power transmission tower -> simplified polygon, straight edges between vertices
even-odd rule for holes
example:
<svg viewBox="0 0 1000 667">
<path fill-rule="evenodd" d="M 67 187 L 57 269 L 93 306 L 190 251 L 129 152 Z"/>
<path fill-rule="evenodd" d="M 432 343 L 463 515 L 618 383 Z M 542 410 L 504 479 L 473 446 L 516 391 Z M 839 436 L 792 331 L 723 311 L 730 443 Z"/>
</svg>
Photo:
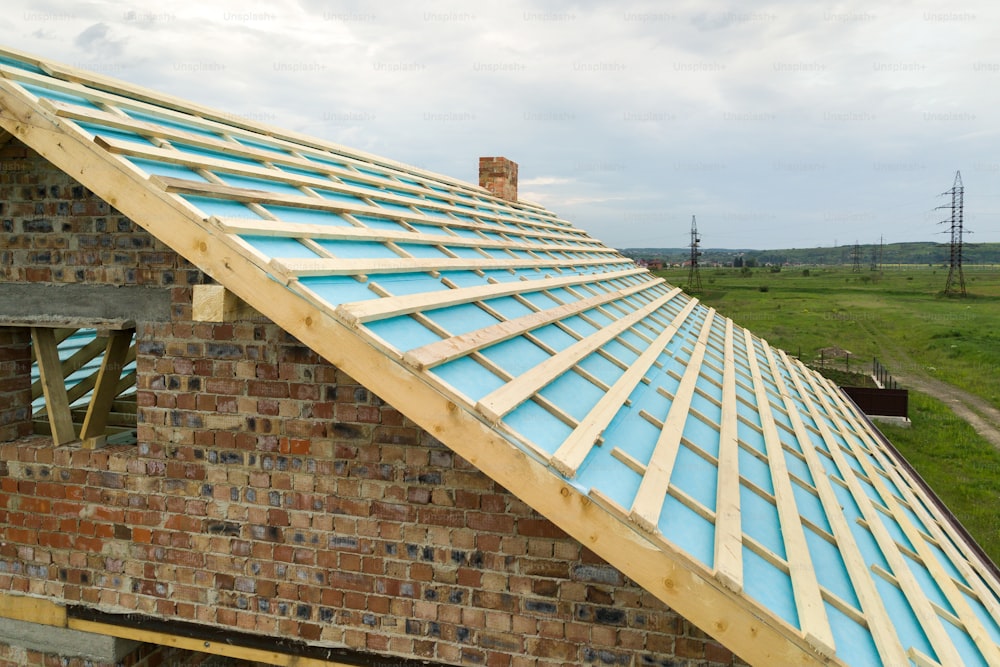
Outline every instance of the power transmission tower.
<svg viewBox="0 0 1000 667">
<path fill-rule="evenodd" d="M 938 224 L 950 223 L 949 231 L 941 233 L 950 233 L 950 266 L 945 288 L 944 294 L 948 296 L 966 296 L 966 288 L 962 266 L 963 252 L 963 236 L 967 233 L 963 227 L 964 187 L 958 170 L 952 188 L 940 196 L 951 195 L 951 218 L 939 222 Z M 941 209 L 950 207 L 946 205 L 937 208 Z"/>
<path fill-rule="evenodd" d="M 871 255 L 870 270 L 874 272 L 878 270 L 878 249 L 876 245 L 872 247 Z"/>
<path fill-rule="evenodd" d="M 880 236 L 880 239 L 878 255 L 878 270 L 881 271 L 883 270 L 884 251 L 884 236 Z"/>
<path fill-rule="evenodd" d="M 697 229 L 695 216 L 693 214 L 691 226 L 690 259 L 688 282 L 688 289 L 702 289 L 702 284 L 699 270 L 698 259 L 701 253 L 699 250 L 700 239 Z"/>
<path fill-rule="evenodd" d="M 853 247 L 852 254 L 853 265 L 852 272 L 857 273 L 861 271 L 861 248 L 857 240 Z"/>
</svg>

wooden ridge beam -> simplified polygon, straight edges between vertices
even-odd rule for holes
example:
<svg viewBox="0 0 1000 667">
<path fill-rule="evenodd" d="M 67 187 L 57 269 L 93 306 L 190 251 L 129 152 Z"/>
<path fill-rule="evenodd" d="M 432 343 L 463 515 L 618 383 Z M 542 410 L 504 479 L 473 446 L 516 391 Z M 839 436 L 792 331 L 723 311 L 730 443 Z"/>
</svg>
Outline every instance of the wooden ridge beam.
<svg viewBox="0 0 1000 667">
<path fill-rule="evenodd" d="M 837 652 L 832 630 L 825 609 L 814 565 L 808 548 L 785 457 L 761 371 L 753 336 L 744 328 L 743 333 L 758 411 L 761 420 L 781 533 L 788 561 L 795 604 L 803 634 L 822 654 L 832 656 Z"/>
<path fill-rule="evenodd" d="M 673 298 L 668 293 L 643 307 L 569 346 L 557 354 L 546 359 L 528 371 L 518 376 L 481 399 L 476 406 L 477 411 L 493 423 L 498 422 L 507 414 L 557 377 L 570 369 L 584 358 L 615 338 L 653 312 L 662 307 Z"/>
<path fill-rule="evenodd" d="M 702 323 L 698 338 L 676 391 L 647 465 L 646 472 L 641 481 L 628 516 L 629 520 L 646 532 L 659 534 L 658 526 L 664 500 L 670 489 L 670 482 L 680 445 L 685 422 L 688 418 L 692 399 L 700 371 L 706 343 L 715 315 L 715 310 L 710 308 Z"/>
<path fill-rule="evenodd" d="M 581 422 L 565 440 L 551 457 L 551 464 L 563 475 L 568 478 L 573 478 L 591 450 L 601 438 L 604 431 L 625 404 L 628 398 L 686 320 L 697 303 L 692 299 L 688 304 L 618 379 L 612 387 L 604 393 L 602 397 Z M 710 321 L 715 311 L 710 309 L 706 319 Z"/>
<path fill-rule="evenodd" d="M 588 274 L 493 283 L 485 285 L 389 297 L 372 300 L 340 304 L 335 310 L 338 318 L 354 326 L 370 321 L 439 308 L 495 298 L 540 291 L 595 281 L 601 282 L 633 277 L 648 277 L 646 284 L 651 286 L 663 283 L 662 279 L 652 277 L 646 269 L 633 268 L 598 274 Z M 294 289 L 305 290 L 299 282 Z"/>
<path fill-rule="evenodd" d="M 425 370 L 529 332 L 552 323 L 609 302 L 625 298 L 650 287 L 651 283 L 641 283 L 616 291 L 611 291 L 545 310 L 529 314 L 435 342 L 407 351 L 403 358 L 404 362 L 418 370 Z M 672 294 L 679 292 L 679 288 L 675 288 Z"/>
</svg>

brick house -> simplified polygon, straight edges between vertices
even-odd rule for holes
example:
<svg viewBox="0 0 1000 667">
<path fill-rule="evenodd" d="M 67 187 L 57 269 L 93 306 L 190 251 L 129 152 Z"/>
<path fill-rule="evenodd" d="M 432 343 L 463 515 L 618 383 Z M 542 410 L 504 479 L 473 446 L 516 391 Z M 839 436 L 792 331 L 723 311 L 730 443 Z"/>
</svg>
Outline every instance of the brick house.
<svg viewBox="0 0 1000 667">
<path fill-rule="evenodd" d="M 996 569 L 883 437 L 832 384 L 538 205 L 517 199 L 517 166 L 502 158 L 482 158 L 479 187 L 10 51 L 0 55 L 0 523 L 0 664 L 197 664 L 206 654 L 262 664 L 735 665 L 1000 664 Z"/>
</svg>

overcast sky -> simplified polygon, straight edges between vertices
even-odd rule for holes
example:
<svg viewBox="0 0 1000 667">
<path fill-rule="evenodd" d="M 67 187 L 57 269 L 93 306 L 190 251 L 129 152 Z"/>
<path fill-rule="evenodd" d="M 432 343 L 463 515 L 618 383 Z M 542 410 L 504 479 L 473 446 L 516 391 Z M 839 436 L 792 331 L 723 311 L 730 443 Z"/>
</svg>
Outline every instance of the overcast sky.
<svg viewBox="0 0 1000 667">
<path fill-rule="evenodd" d="M 527 0 L 499 2 L 325 2 L 318 0 L 160 2 L 5 0 L 0 25 L 7 45 L 278 126 L 302 132 L 469 181 L 477 181 L 477 157 L 502 154 L 520 164 L 520 196 L 539 202 L 614 247 L 686 246 L 693 214 L 706 247 L 783 248 L 907 241 L 946 241 L 942 194 L 960 169 L 965 186 L 967 241 L 1000 241 L 1000 4 L 986 0 L 959 2 L 720 2 L 713 0 L 614 3 Z"/>
</svg>

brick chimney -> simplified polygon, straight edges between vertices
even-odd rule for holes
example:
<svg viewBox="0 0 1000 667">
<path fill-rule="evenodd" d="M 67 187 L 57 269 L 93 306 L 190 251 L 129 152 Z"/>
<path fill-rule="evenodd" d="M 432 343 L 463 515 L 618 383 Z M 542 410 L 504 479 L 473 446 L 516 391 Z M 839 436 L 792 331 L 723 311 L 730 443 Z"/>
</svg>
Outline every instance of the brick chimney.
<svg viewBox="0 0 1000 667">
<path fill-rule="evenodd" d="M 480 157 L 479 162 L 479 184 L 496 196 L 513 202 L 517 202 L 518 164 L 504 157 Z"/>
</svg>

